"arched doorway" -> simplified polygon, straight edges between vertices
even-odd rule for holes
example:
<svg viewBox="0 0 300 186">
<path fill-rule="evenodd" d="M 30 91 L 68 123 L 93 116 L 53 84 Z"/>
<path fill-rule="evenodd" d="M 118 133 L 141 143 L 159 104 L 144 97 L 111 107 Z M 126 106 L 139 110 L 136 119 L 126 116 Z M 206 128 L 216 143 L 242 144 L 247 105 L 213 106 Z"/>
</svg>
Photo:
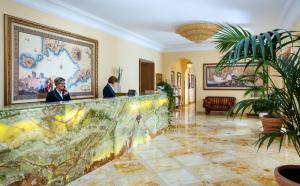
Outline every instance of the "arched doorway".
<svg viewBox="0 0 300 186">
<path fill-rule="evenodd" d="M 196 97 L 196 87 L 195 68 L 191 60 L 184 58 L 183 58 L 178 61 L 172 65 L 171 70 L 171 84 L 173 84 L 175 88 L 180 95 L 180 107 L 189 106 L 195 107 L 195 103 Z M 194 104 L 192 105 L 189 104 Z"/>
<path fill-rule="evenodd" d="M 195 95 L 196 85 L 195 68 L 191 61 L 189 61 L 186 65 L 185 71 L 184 75 L 185 73 L 185 91 L 184 89 L 185 95 L 185 101 L 184 99 L 185 106 L 187 106 L 191 104 L 194 104 L 196 99 L 196 93 Z"/>
</svg>

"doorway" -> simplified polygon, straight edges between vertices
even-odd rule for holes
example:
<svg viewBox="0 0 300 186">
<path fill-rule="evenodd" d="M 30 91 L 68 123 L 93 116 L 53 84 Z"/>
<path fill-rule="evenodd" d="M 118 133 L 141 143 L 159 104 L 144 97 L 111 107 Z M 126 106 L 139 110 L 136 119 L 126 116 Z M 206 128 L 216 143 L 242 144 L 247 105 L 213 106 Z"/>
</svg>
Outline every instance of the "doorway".
<svg viewBox="0 0 300 186">
<path fill-rule="evenodd" d="M 154 62 L 142 59 L 139 59 L 139 94 L 142 95 L 146 94 L 150 92 L 154 92 L 155 82 L 155 66 Z"/>
<path fill-rule="evenodd" d="M 186 64 L 185 75 L 185 87 L 184 91 L 185 93 L 184 102 L 185 106 L 187 106 L 196 102 L 196 81 L 195 70 L 194 65 L 190 62 Z"/>
</svg>

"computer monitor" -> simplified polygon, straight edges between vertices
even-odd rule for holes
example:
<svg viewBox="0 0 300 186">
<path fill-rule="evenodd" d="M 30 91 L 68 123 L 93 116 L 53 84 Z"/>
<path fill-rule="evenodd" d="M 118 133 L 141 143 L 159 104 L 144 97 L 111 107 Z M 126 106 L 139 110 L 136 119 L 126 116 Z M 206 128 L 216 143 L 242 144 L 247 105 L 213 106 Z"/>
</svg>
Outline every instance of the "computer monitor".
<svg viewBox="0 0 300 186">
<path fill-rule="evenodd" d="M 128 90 L 128 96 L 135 96 L 136 94 L 136 90 Z"/>
</svg>

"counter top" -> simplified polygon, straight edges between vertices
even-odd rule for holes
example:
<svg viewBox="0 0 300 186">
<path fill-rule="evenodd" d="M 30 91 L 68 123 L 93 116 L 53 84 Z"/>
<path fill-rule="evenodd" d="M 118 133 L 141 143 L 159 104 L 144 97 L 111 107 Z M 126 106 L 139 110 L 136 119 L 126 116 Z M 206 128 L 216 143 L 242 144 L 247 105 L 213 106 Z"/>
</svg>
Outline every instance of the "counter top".
<svg viewBox="0 0 300 186">
<path fill-rule="evenodd" d="M 0 114 L 0 185 L 8 185 L 13 184 L 20 185 L 24 185 L 34 180 L 37 185 L 64 185 L 77 178 L 110 161 L 115 157 L 119 156 L 132 146 L 136 146 L 148 141 L 154 136 L 159 134 L 169 123 L 168 100 L 166 95 L 151 95 L 128 97 L 119 97 L 107 99 L 95 99 L 75 100 L 70 102 L 46 104 L 46 103 L 21 105 L 17 105 L 1 108 Z"/>
<path fill-rule="evenodd" d="M 146 98 L 148 97 L 160 95 L 161 94 L 153 94 L 151 95 L 133 96 L 120 96 L 112 98 L 103 98 L 85 99 L 80 99 L 68 101 L 60 102 L 54 102 L 50 103 L 42 102 L 29 103 L 21 104 L 15 104 L 13 105 L 0 107 L 0 112 L 4 111 L 17 110 L 30 109 L 46 107 L 55 105 L 74 104 L 82 103 L 95 102 L 100 102 L 104 101 L 104 102 L 108 101 L 119 100 L 140 99 L 144 97 Z"/>
</svg>

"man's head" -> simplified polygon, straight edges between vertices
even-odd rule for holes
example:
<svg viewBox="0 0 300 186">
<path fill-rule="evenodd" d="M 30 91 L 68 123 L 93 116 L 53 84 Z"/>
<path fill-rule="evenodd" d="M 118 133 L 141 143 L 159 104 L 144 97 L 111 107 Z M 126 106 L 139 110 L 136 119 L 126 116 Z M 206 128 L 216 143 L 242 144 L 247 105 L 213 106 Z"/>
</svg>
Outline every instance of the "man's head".
<svg viewBox="0 0 300 186">
<path fill-rule="evenodd" d="M 57 89 L 61 91 L 65 89 L 65 79 L 61 77 L 58 77 L 54 79 L 54 83 Z"/>
<path fill-rule="evenodd" d="M 111 76 L 110 78 L 109 76 L 108 83 L 113 84 L 119 80 L 114 76 Z"/>
</svg>

